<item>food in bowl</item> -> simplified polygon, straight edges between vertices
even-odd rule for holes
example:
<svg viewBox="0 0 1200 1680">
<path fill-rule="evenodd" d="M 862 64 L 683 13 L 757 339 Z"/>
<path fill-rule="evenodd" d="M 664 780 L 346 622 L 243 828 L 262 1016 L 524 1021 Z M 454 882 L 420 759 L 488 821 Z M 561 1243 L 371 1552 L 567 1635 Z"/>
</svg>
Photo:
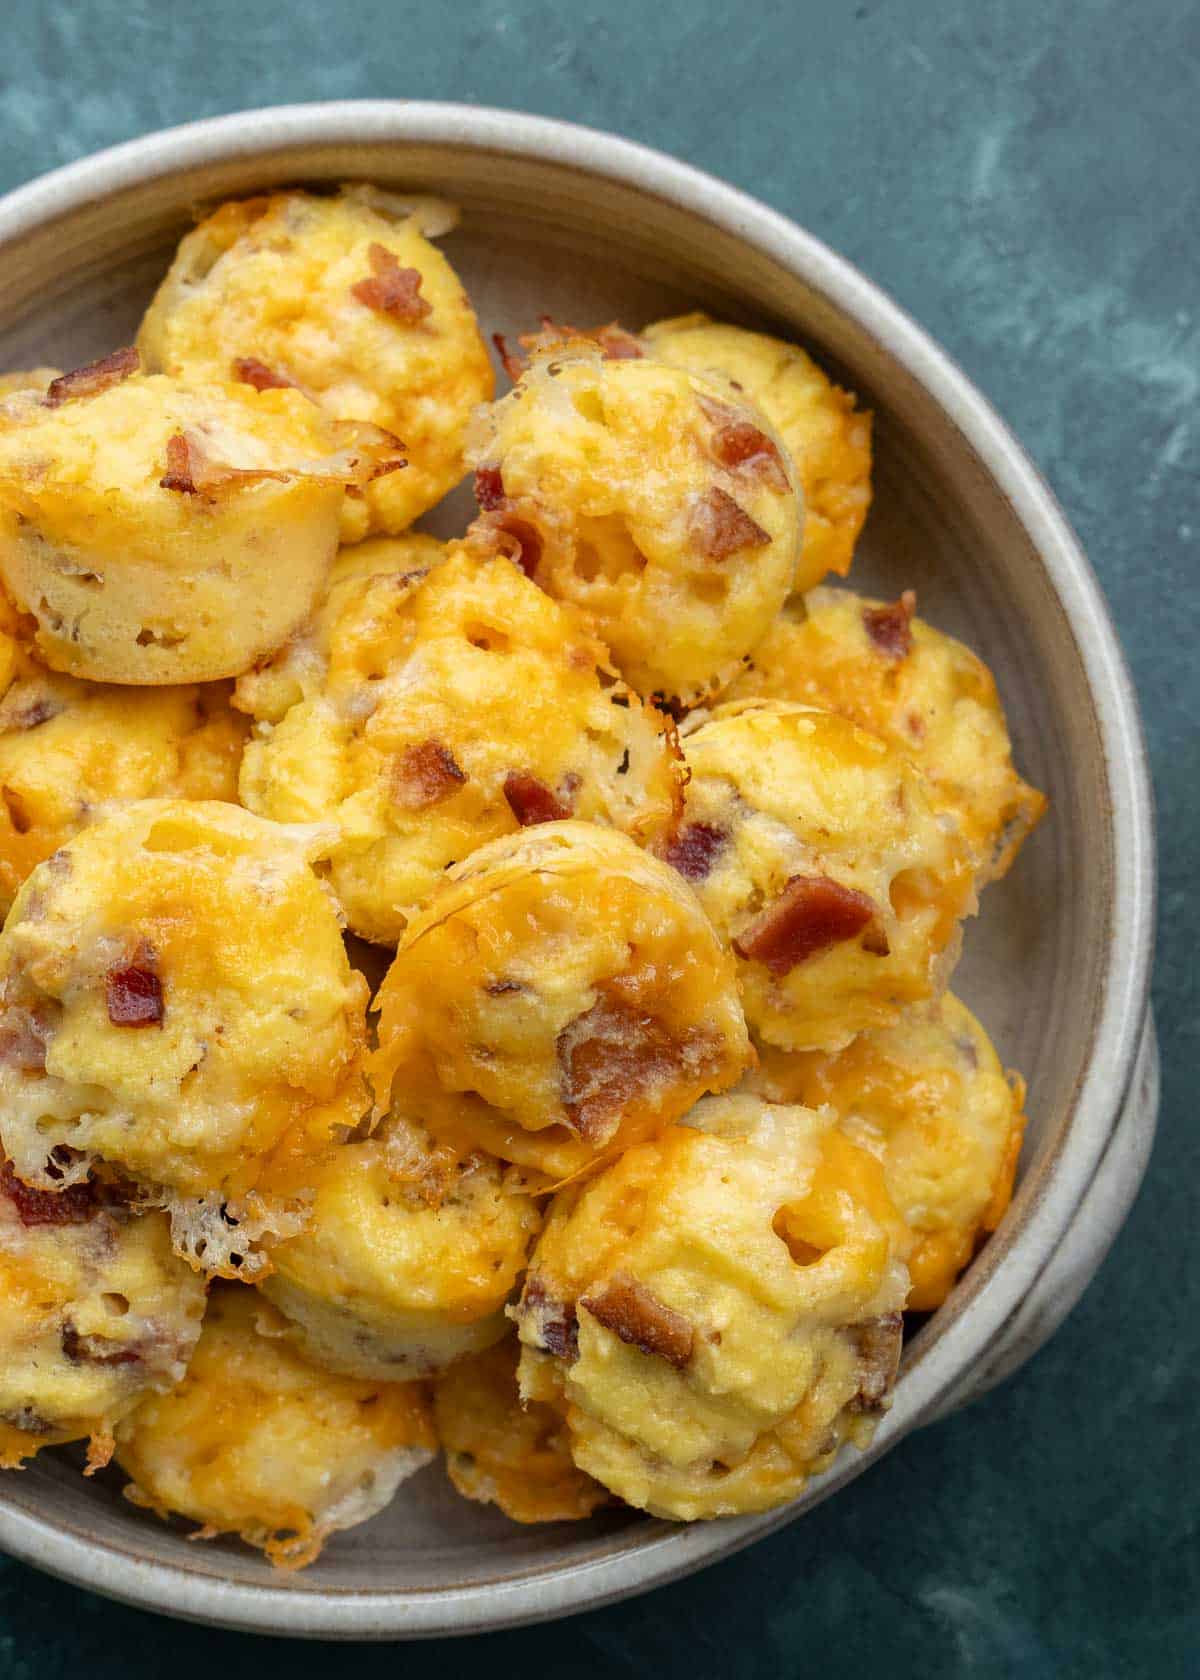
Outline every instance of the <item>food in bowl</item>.
<svg viewBox="0 0 1200 1680">
<path fill-rule="evenodd" d="M 505 363 L 515 387 L 496 404 L 473 308 L 433 244 L 446 207 L 360 188 L 276 194 L 215 209 L 186 240 L 130 351 L 67 375 L 33 368 L 10 376 L 0 406 L 0 572 L 9 595 L 0 650 L 0 855 L 14 900 L 0 941 L 0 1275 L 47 1280 L 45 1312 L 0 1318 L 11 1367 L 0 1380 L 0 1454 L 10 1463 L 64 1440 L 89 1438 L 93 1466 L 115 1445 L 134 1502 L 244 1540 L 290 1568 L 381 1507 L 441 1443 L 454 1486 L 522 1522 L 575 1520 L 619 1502 L 681 1521 L 763 1510 L 792 1498 L 848 1443 L 864 1444 L 891 1399 L 907 1310 L 935 1310 L 1007 1206 L 1023 1125 L 1023 1090 L 948 985 L 977 892 L 1010 865 L 1045 804 L 1015 770 L 995 683 L 976 656 L 917 617 L 911 592 L 889 603 L 815 585 L 847 570 L 870 499 L 870 417 L 796 346 L 701 317 L 582 331 L 545 321 Z M 480 513 L 448 543 L 411 527 L 470 464 Z M 362 951 L 353 934 L 384 948 L 371 1025 Z M 224 585 L 196 594 L 209 545 L 228 548 Z M 61 604 L 100 589 L 104 611 L 71 618 Z"/>
</svg>

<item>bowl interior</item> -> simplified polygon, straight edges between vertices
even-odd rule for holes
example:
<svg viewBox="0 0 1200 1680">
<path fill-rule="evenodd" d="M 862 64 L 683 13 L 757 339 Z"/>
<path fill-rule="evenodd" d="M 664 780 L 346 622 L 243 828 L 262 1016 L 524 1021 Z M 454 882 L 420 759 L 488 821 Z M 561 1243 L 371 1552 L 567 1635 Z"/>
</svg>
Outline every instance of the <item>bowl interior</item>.
<svg viewBox="0 0 1200 1680">
<path fill-rule="evenodd" d="M 0 248 L 0 369 L 49 362 L 68 368 L 129 341 L 195 204 L 284 182 L 369 178 L 391 186 L 446 193 L 463 207 L 462 227 L 444 242 L 488 330 L 520 331 L 542 311 L 584 323 L 618 318 L 631 327 L 692 307 L 797 338 L 876 412 L 875 503 L 851 583 L 887 595 L 915 586 L 923 616 L 968 640 L 994 668 L 1007 707 L 1021 768 L 1052 800 L 1052 811 L 1008 880 L 987 890 L 981 918 L 970 926 L 956 987 L 981 1016 L 1005 1060 L 1028 1078 L 1030 1128 L 1012 1220 L 1019 1220 L 1059 1144 L 1087 1063 L 1101 994 L 1113 854 L 1103 755 L 1088 684 L 1071 628 L 1019 518 L 953 422 L 870 334 L 836 304 L 741 239 L 646 191 L 543 161 L 447 145 L 320 145 L 232 159 L 117 192 L 34 229 Z M 316 1567 L 282 1584 L 291 1594 L 353 1594 L 365 1587 L 420 1596 L 446 1586 L 511 1585 L 631 1550 L 650 1556 L 674 1531 L 631 1515 L 527 1530 L 459 1499 L 434 1466 L 409 1483 L 392 1509 L 332 1543 Z M 0 1500 L 45 1517 L 130 1559 L 149 1557 L 192 1575 L 263 1584 L 271 1571 L 237 1545 L 190 1546 L 180 1533 L 128 1511 L 114 1475 L 84 1482 L 62 1456 L 48 1455 L 0 1489 Z M 432 517 L 445 535 L 463 527 L 472 504 L 461 489 Z M 1002 1229 L 965 1289 L 982 1290 L 1006 1239 Z M 940 1332 L 936 1316 L 907 1355 L 917 1359 Z"/>
</svg>

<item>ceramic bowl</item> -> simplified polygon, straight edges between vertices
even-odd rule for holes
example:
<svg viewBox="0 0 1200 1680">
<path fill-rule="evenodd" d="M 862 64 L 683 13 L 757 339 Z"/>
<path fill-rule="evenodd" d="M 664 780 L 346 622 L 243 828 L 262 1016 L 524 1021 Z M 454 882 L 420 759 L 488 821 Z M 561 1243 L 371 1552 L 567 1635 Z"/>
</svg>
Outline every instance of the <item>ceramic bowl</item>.
<svg viewBox="0 0 1200 1680">
<path fill-rule="evenodd" d="M 445 242 L 489 330 L 521 328 L 543 309 L 568 320 L 643 322 L 692 307 L 799 338 L 876 412 L 876 498 L 853 581 L 890 594 L 914 585 L 925 617 L 971 641 L 997 672 L 1024 774 L 1051 795 L 1051 812 L 1006 882 L 988 889 L 955 985 L 989 1026 L 1004 1059 L 1028 1075 L 1030 1124 L 1016 1197 L 1001 1227 L 951 1298 L 908 1345 L 894 1405 L 867 1454 L 848 1453 L 794 1505 L 765 1516 L 680 1527 L 630 1514 L 529 1529 L 457 1498 L 437 1466 L 407 1485 L 391 1510 L 334 1542 L 308 1572 L 283 1578 L 238 1544 L 197 1545 L 125 1504 L 117 1476 L 87 1482 L 58 1454 L 0 1482 L 0 1546 L 45 1569 L 143 1607 L 240 1628 L 329 1637 L 386 1638 L 483 1630 L 596 1606 L 695 1570 L 790 1521 L 861 1473 L 911 1431 L 1006 1375 L 1046 1337 L 1078 1297 L 1119 1226 L 1142 1173 L 1155 1118 L 1155 1057 L 1146 1008 L 1153 902 L 1152 811 L 1135 697 L 1097 582 L 1049 491 L 1010 433 L 944 353 L 862 275 L 779 214 L 681 163 L 607 135 L 514 113 L 423 103 L 344 103 L 253 111 L 146 137 L 46 176 L 0 202 L 0 368 L 48 362 L 70 367 L 131 340 L 141 312 L 196 204 L 286 183 L 362 178 L 446 195 L 463 207 L 462 227 Z M 448 533 L 466 521 L 462 491 L 440 513 Z"/>
</svg>

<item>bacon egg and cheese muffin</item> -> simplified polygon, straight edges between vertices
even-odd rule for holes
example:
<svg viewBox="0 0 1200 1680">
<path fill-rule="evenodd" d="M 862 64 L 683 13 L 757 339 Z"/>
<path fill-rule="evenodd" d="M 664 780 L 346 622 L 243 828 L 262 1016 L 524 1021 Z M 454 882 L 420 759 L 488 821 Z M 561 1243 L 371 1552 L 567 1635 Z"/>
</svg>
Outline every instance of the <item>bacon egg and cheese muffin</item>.
<svg viewBox="0 0 1200 1680">
<path fill-rule="evenodd" d="M 229 804 L 150 799 L 115 808 L 36 868 L 23 884 L 0 936 L 0 1140 L 22 1181 L 52 1193 L 83 1179 L 93 1164 L 134 1181 L 171 1208 L 177 1242 L 204 1269 L 221 1270 L 237 1255 L 252 1270 L 246 1247 L 259 1206 L 252 1194 L 267 1157 L 294 1127 L 323 1139 L 333 1126 L 356 1126 L 364 1110 L 365 981 L 349 965 L 332 900 L 309 866 L 320 836 L 267 822 Z"/>
<path fill-rule="evenodd" d="M 864 1033 L 837 1054 L 790 1054 L 764 1049 L 760 1066 L 747 1077 L 747 1086 L 772 1100 L 833 1108 L 843 1132 L 879 1160 L 893 1202 L 913 1235 L 907 1259 L 912 1285 L 907 1307 L 928 1312 L 942 1303 L 984 1236 L 995 1229 L 1009 1204 L 1025 1124 L 1023 1081 L 1005 1073 L 984 1028 L 959 1000 L 947 993 L 936 1005 L 907 1012 L 895 1026 Z"/>
<path fill-rule="evenodd" d="M 885 1407 L 899 1356 L 907 1271 L 898 1256 L 906 1234 L 887 1195 L 878 1163 L 835 1129 L 833 1114 L 768 1104 L 744 1093 L 702 1101 L 682 1123 L 632 1148 L 596 1176 L 558 1192 L 536 1249 L 516 1315 L 522 1342 L 521 1395 L 561 1410 L 576 1465 L 630 1504 L 661 1516 L 690 1520 L 763 1510 L 795 1496 L 847 1439 L 864 1442 L 875 1414 Z"/>
<path fill-rule="evenodd" d="M 102 1466 L 112 1448 L 111 1430 L 147 1393 L 172 1388 L 182 1377 L 200 1329 L 204 1306 L 204 1283 L 171 1250 L 169 1222 L 162 1212 L 135 1213 L 118 1194 L 89 1180 L 54 1195 L 22 1184 L 0 1157 L 0 1468 L 13 1468 L 45 1446 L 90 1437 L 89 1465 Z"/>
<path fill-rule="evenodd" d="M 52 383 L 44 398 L 27 391 L 0 401 L 0 578 L 20 611 L 32 616 L 38 656 L 55 669 L 99 681 L 153 685 L 234 677 L 281 643 L 308 616 L 333 559 L 345 490 L 399 464 L 396 443 L 377 428 L 337 424 L 296 390 L 255 390 L 247 384 L 188 385 L 164 376 L 138 377 L 136 352 L 128 350 Z"/>
<path fill-rule="evenodd" d="M 767 1042 L 788 1049 L 838 1049 L 866 1028 L 895 1021 L 903 1007 L 939 993 L 957 956 L 959 920 L 975 907 L 967 849 L 952 819 L 937 813 L 921 772 L 896 748 L 837 714 L 778 701 L 744 701 L 722 705 L 690 727 L 683 742 L 690 773 L 683 824 L 662 855 L 692 884 L 710 918 L 736 955 L 744 1009 L 751 1028 Z"/>
<path fill-rule="evenodd" d="M 373 422 L 403 440 L 407 470 L 370 484 L 343 509 L 343 541 L 356 541 L 373 532 L 398 534 L 441 498 L 463 476 L 463 442 L 472 408 L 493 396 L 491 362 L 463 284 L 430 238 L 450 230 L 457 216 L 451 207 L 434 200 L 408 199 L 360 185 L 327 197 L 294 190 L 223 204 L 186 237 L 140 328 L 137 344 L 149 368 L 194 379 L 244 381 L 260 389 L 295 385 L 336 419 Z"/>
<path fill-rule="evenodd" d="M 764 417 L 730 389 L 649 359 L 606 359 L 596 344 L 573 342 L 536 355 L 512 392 L 479 416 L 470 450 L 482 512 L 471 532 L 475 543 L 499 545 L 549 594 L 583 608 L 633 688 L 689 706 L 712 696 L 733 678 L 744 656 L 765 634 L 794 582 L 804 512 L 791 465 Z"/>
<path fill-rule="evenodd" d="M 285 1321 L 254 1289 L 228 1284 L 213 1290 L 196 1350 L 181 1384 L 171 1393 L 146 1399 L 117 1429 L 116 1460 L 132 1480 L 125 1497 L 163 1517 L 176 1514 L 202 1524 L 198 1539 L 235 1533 L 281 1568 L 301 1568 L 315 1560 L 330 1534 L 363 1523 L 387 1505 L 402 1482 L 434 1459 L 436 1445 L 427 1396 L 421 1384 L 363 1381 L 325 1371 L 303 1359 L 287 1338 Z"/>
<path fill-rule="evenodd" d="M 671 725 L 618 679 L 607 654 L 576 609 L 547 597 L 507 559 L 410 536 L 344 549 L 335 567 L 330 594 L 306 637 L 238 685 L 237 703 L 263 716 L 240 773 L 241 800 L 252 809 L 283 822 L 330 822 L 338 836 L 323 865 L 353 932 L 393 946 L 451 866 L 485 843 L 527 825 L 572 815 L 620 829 L 647 843 L 667 836 L 679 817 L 681 764 Z"/>
<path fill-rule="evenodd" d="M 478 1152 L 462 1157 L 434 1145 L 418 1124 L 392 1114 L 370 1138 L 335 1145 L 317 1159 L 303 1154 L 286 1168 L 283 1183 L 312 1196 L 305 1230 L 271 1248 L 272 1271 L 260 1287 L 290 1321 L 292 1336 L 303 1353 L 322 1366 L 354 1376 L 392 1381 L 427 1376 L 466 1354 L 487 1347 L 505 1333 L 504 1307 L 520 1278 L 542 1217 L 536 1200 L 505 1182 L 499 1162 Z"/>
<path fill-rule="evenodd" d="M 714 321 L 700 312 L 655 323 L 644 330 L 640 342 L 652 357 L 705 378 L 725 381 L 764 414 L 793 461 L 804 498 L 805 526 L 795 588 L 808 591 L 830 572 L 845 576 L 871 503 L 871 414 L 857 408 L 854 395 L 836 387 L 801 348 L 771 336 Z"/>
<path fill-rule="evenodd" d="M 915 598 L 910 591 L 888 604 L 843 590 L 821 589 L 790 603 L 729 690 L 729 699 L 756 698 L 785 699 L 835 710 L 893 743 L 917 764 L 928 780 L 934 802 L 954 815 L 975 858 L 979 886 L 1004 875 L 1047 806 L 1043 795 L 1023 781 L 1013 765 L 1011 743 L 995 681 L 987 666 L 966 646 L 915 616 Z"/>
<path fill-rule="evenodd" d="M 475 1148 L 553 1177 L 563 1178 L 680 1117 L 702 1094 L 732 1085 L 752 1058 L 732 964 L 687 885 L 669 868 L 619 833 L 579 822 L 554 822 L 492 842 L 447 874 L 446 883 L 408 928 L 377 997 L 379 1045 L 371 1066 L 379 1113 L 394 1101 L 426 1121 L 439 1139 L 466 1152 Z"/>
<path fill-rule="evenodd" d="M 497 1505 L 510 1519 L 524 1524 L 583 1519 L 612 1500 L 608 1490 L 576 1467 L 570 1455 L 570 1438 L 559 1410 L 537 1401 L 522 1403 L 518 1390 L 517 1369 L 520 1345 L 512 1334 L 485 1351 L 457 1362 L 438 1379 L 434 1391 L 434 1422 L 452 1484 L 465 1497 L 479 1503 Z"/>
</svg>

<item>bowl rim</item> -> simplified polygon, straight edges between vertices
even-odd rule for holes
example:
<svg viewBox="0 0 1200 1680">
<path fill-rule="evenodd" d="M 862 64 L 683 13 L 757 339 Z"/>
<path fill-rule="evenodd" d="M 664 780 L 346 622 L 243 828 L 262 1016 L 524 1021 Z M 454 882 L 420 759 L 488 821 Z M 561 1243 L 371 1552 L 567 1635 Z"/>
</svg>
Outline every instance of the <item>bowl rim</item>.
<svg viewBox="0 0 1200 1680">
<path fill-rule="evenodd" d="M 867 1453 L 834 1466 L 802 1503 L 805 1508 L 834 1491 L 925 1419 L 1001 1333 L 1070 1229 L 1126 1101 L 1147 1006 L 1154 924 L 1155 864 L 1151 783 L 1135 692 L 1099 583 L 1050 488 L 998 414 L 946 352 L 874 283 L 812 235 L 746 193 L 655 149 L 591 128 L 516 111 L 448 102 L 347 100 L 267 107 L 210 118 L 146 134 L 45 174 L 0 199 L 0 263 L 11 244 L 106 197 L 188 169 L 321 145 L 421 145 L 548 162 L 635 189 L 710 222 L 774 260 L 869 334 L 935 402 L 977 458 L 1025 530 L 1074 629 L 1101 738 L 1108 780 L 1114 865 L 1112 923 L 1102 999 L 1093 1024 L 1092 1055 L 1075 1095 L 1070 1124 L 1042 1166 L 998 1268 L 982 1267 L 940 1313 L 938 1333 L 907 1362 L 898 1398 Z M 722 1558 L 790 1521 L 800 1504 L 758 1516 L 683 1527 L 661 1524 L 634 1550 L 536 1569 L 519 1579 L 417 1590 L 356 1589 L 244 1583 L 160 1562 L 0 1501 L 0 1546 L 23 1561 L 125 1602 L 190 1619 L 242 1629 L 324 1638 L 398 1638 L 481 1631 L 552 1618 L 650 1589 Z"/>
</svg>

